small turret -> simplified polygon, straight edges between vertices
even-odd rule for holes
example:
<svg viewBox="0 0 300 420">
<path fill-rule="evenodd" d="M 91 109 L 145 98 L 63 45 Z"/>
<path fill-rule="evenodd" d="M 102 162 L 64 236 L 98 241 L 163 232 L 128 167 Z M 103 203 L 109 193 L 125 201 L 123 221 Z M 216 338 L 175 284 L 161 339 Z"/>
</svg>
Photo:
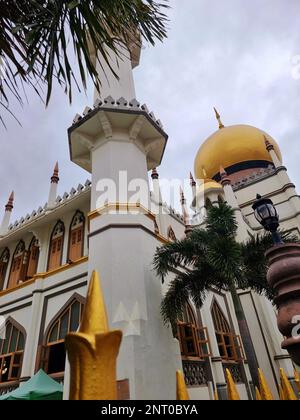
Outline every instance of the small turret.
<svg viewBox="0 0 300 420">
<path fill-rule="evenodd" d="M 5 211 L 1 225 L 0 232 L 1 237 L 7 233 L 10 222 L 10 220 L 13 208 L 14 208 L 14 192 L 12 192 L 7 203 L 5 207 Z"/>
<path fill-rule="evenodd" d="M 49 195 L 47 207 L 49 209 L 51 209 L 55 207 L 57 196 L 57 191 L 59 180 L 59 169 L 58 162 L 57 162 L 54 168 L 54 170 L 53 174 L 51 178 L 51 182 Z"/>
</svg>

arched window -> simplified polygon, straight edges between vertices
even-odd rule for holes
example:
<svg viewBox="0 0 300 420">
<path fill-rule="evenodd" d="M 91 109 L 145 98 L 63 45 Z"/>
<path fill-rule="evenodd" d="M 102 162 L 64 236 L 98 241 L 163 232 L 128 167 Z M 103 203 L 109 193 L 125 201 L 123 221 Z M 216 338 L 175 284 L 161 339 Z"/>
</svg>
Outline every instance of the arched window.
<svg viewBox="0 0 300 420">
<path fill-rule="evenodd" d="M 52 233 L 50 243 L 48 263 L 48 271 L 50 271 L 60 267 L 62 263 L 62 262 L 64 239 L 65 228 L 63 222 L 59 221 L 56 225 Z"/>
<path fill-rule="evenodd" d="M 83 310 L 83 299 L 78 300 L 77 298 L 73 298 L 71 302 L 64 307 L 57 317 L 51 322 L 47 330 L 45 340 L 45 345 L 43 346 L 41 360 L 41 367 L 49 374 L 54 374 L 63 373 L 65 369 L 65 361 L 66 357 L 65 344 L 65 337 L 70 332 L 75 332 L 78 330 L 82 316 Z"/>
<path fill-rule="evenodd" d="M 68 258 L 71 262 L 76 261 L 82 257 L 83 257 L 84 247 L 84 234 L 85 218 L 83 213 L 78 210 L 73 218 L 70 228 L 69 239 L 69 245 Z"/>
<path fill-rule="evenodd" d="M 0 259 L 0 291 L 3 289 L 6 275 L 8 265 L 10 257 L 10 253 L 8 248 L 6 248 L 2 253 Z"/>
<path fill-rule="evenodd" d="M 216 335 L 218 345 L 220 354 L 223 360 L 228 361 L 239 361 L 243 359 L 243 354 L 240 337 L 235 335 L 232 330 L 228 321 L 218 303 L 214 298 L 211 310 L 212 317 Z"/>
<path fill-rule="evenodd" d="M 170 225 L 168 229 L 168 238 L 169 240 L 174 242 L 178 240 L 177 239 L 173 229 Z"/>
<path fill-rule="evenodd" d="M 5 339 L 0 341 L 0 382 L 2 383 L 19 380 L 21 374 L 23 355 L 25 344 L 25 331 L 18 324 L 11 320 L 6 322 L 6 330 Z"/>
<path fill-rule="evenodd" d="M 40 252 L 39 243 L 38 239 L 34 238 L 33 239 L 29 248 L 28 259 L 28 263 L 26 279 L 31 279 L 37 273 L 39 257 Z"/>
<path fill-rule="evenodd" d="M 182 320 L 178 321 L 177 327 L 178 329 L 178 337 L 180 344 L 181 354 L 184 359 L 191 358 L 204 359 L 210 357 L 210 345 L 208 337 L 207 329 L 200 326 L 197 320 L 197 318 L 190 304 L 188 303 L 185 308 L 183 314 Z"/>
<path fill-rule="evenodd" d="M 15 250 L 13 257 L 10 274 L 8 285 L 8 289 L 12 288 L 16 286 L 21 282 L 24 280 L 26 273 L 26 262 L 24 256 L 25 258 L 25 245 L 24 241 L 20 241 Z"/>
</svg>

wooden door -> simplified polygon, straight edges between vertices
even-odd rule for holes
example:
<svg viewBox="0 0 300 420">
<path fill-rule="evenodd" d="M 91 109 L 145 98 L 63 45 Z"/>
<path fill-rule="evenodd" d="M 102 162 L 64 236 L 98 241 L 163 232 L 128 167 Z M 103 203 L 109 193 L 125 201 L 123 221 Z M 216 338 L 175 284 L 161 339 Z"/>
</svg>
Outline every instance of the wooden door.
<svg viewBox="0 0 300 420">
<path fill-rule="evenodd" d="M 69 260 L 74 261 L 78 260 L 82 257 L 83 239 L 83 228 L 82 226 L 78 228 L 71 231 L 70 243 L 69 256 Z"/>
<path fill-rule="evenodd" d="M 23 259 L 24 254 L 21 255 L 21 256 L 14 258 L 13 263 L 12 261 L 12 266 L 10 275 L 9 284 L 8 288 L 12 288 L 18 285 L 19 280 L 22 280 L 21 275 L 22 277 Z"/>
<path fill-rule="evenodd" d="M 63 236 L 60 236 L 60 237 L 53 239 L 51 243 L 50 253 L 49 260 L 49 268 L 48 266 L 49 271 L 53 270 L 60 267 L 61 265 L 63 246 Z"/>
<path fill-rule="evenodd" d="M 37 272 L 38 267 L 39 255 L 39 247 L 37 246 L 32 246 L 29 257 L 27 273 L 27 278 L 29 279 L 33 277 Z"/>
</svg>

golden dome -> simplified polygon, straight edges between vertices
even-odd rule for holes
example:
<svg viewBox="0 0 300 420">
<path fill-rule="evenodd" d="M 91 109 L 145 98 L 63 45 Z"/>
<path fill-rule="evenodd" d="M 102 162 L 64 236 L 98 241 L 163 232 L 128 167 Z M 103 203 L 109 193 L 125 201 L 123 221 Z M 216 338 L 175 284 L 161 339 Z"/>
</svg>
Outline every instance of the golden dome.
<svg viewBox="0 0 300 420">
<path fill-rule="evenodd" d="M 217 182 L 211 179 L 206 179 L 204 182 L 204 191 L 207 191 L 213 189 L 222 189 L 222 185 Z M 199 186 L 202 187 L 202 184 Z"/>
<path fill-rule="evenodd" d="M 222 128 L 209 137 L 200 148 L 195 160 L 195 174 L 197 179 L 218 178 L 221 165 L 227 170 L 229 174 L 234 173 L 247 168 L 253 168 L 266 167 L 268 163 L 273 163 L 269 153 L 266 148 L 264 135 L 274 147 L 276 153 L 280 161 L 282 161 L 282 156 L 279 148 L 275 140 L 262 130 L 248 125 L 236 125 Z"/>
</svg>

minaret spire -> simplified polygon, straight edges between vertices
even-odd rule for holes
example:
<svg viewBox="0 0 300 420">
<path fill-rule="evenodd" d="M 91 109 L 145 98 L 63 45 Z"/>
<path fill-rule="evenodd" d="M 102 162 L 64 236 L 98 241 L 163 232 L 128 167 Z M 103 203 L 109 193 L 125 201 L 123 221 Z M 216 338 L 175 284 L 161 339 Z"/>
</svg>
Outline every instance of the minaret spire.
<svg viewBox="0 0 300 420">
<path fill-rule="evenodd" d="M 269 140 L 266 135 L 264 135 L 264 139 L 266 147 L 266 148 L 270 155 L 274 164 L 275 168 L 278 168 L 282 166 L 282 164 L 279 159 L 276 153 L 275 149 L 273 145 Z"/>
<path fill-rule="evenodd" d="M 221 117 L 219 113 L 215 107 L 214 109 L 216 116 L 216 118 L 219 124 L 219 129 L 221 129 L 225 128 L 225 127 L 222 122 Z"/>
<path fill-rule="evenodd" d="M 3 236 L 8 230 L 9 225 L 12 212 L 12 211 L 14 207 L 14 190 L 10 195 L 10 196 L 7 203 L 5 207 L 5 211 L 1 225 L 0 230 L 0 235 Z"/>
<path fill-rule="evenodd" d="M 190 232 L 191 234 L 192 228 L 190 222 L 190 218 L 189 213 L 187 208 L 187 204 L 184 192 L 181 186 L 180 188 L 180 200 L 182 208 L 182 213 L 185 226 L 185 233 L 187 236 Z"/>
<path fill-rule="evenodd" d="M 14 191 L 12 191 L 10 196 L 8 202 L 5 207 L 6 211 L 12 212 L 13 208 L 14 200 Z"/>
<path fill-rule="evenodd" d="M 155 167 L 152 171 L 151 178 L 152 178 L 153 186 L 153 197 L 157 204 L 162 205 L 162 198 L 159 179 L 159 174 L 156 168 Z"/>
<path fill-rule="evenodd" d="M 59 181 L 59 167 L 58 162 L 56 162 L 51 180 L 50 191 L 49 190 L 48 206 L 47 204 L 48 209 L 51 209 L 55 207 L 56 202 L 58 185 Z"/>
</svg>

